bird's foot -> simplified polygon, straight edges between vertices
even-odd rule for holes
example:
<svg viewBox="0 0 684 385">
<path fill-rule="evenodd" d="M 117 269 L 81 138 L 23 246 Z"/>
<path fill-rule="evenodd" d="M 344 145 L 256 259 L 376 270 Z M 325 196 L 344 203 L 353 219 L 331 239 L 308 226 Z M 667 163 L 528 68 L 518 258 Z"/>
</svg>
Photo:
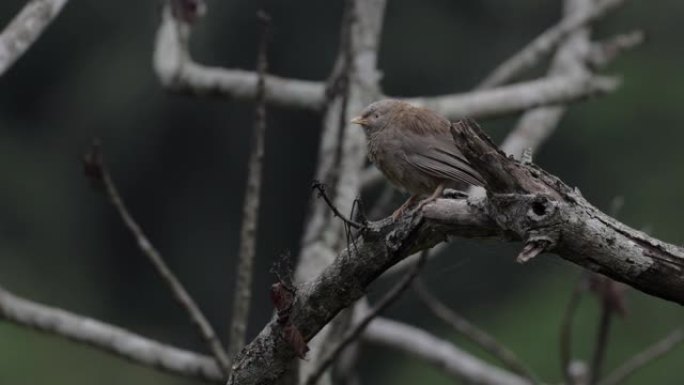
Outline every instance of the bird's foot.
<svg viewBox="0 0 684 385">
<path fill-rule="evenodd" d="M 414 204 L 418 197 L 417 195 L 412 195 L 404 204 L 394 211 L 391 217 L 393 221 L 397 221 L 407 210 L 409 208 Z"/>
</svg>

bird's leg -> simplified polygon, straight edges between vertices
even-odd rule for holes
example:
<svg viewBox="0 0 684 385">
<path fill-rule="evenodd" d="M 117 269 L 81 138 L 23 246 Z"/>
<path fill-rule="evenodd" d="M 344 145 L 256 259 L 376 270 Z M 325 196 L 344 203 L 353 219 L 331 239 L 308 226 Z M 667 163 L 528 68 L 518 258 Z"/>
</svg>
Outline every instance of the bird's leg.
<svg viewBox="0 0 684 385">
<path fill-rule="evenodd" d="M 445 188 L 444 184 L 439 184 L 432 194 L 427 198 L 421 201 L 418 205 L 416 209 L 416 211 L 418 211 L 422 209 L 425 205 L 432 202 L 441 197 L 443 192 Z"/>
<path fill-rule="evenodd" d="M 415 203 L 418 198 L 418 195 L 411 195 L 408 200 L 397 209 L 396 209 L 392 215 L 392 219 L 396 221 L 407 209 Z"/>
</svg>

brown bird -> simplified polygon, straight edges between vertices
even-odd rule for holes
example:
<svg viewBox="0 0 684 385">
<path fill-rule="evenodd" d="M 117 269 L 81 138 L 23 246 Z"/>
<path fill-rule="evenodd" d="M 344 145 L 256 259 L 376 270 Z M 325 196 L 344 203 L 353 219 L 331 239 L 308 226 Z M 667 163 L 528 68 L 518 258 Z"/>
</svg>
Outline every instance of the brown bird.
<svg viewBox="0 0 684 385">
<path fill-rule="evenodd" d="M 482 178 L 471 166 L 455 145 L 450 130 L 450 121 L 430 109 L 417 107 L 403 101 L 388 99 L 375 102 L 366 107 L 359 116 L 351 120 L 351 123 L 358 124 L 363 127 L 368 143 L 368 156 L 370 160 L 394 186 L 411 194 L 410 198 L 392 214 L 395 220 L 422 196 L 430 196 L 419 203 L 420 207 L 440 197 L 445 188 L 462 189 L 469 185 L 484 186 Z"/>
</svg>

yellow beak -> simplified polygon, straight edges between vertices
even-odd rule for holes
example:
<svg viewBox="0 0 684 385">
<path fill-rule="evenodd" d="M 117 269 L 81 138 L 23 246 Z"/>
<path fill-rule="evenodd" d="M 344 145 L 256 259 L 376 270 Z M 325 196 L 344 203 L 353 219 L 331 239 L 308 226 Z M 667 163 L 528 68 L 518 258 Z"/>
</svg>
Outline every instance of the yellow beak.
<svg viewBox="0 0 684 385">
<path fill-rule="evenodd" d="M 358 116 L 354 118 L 349 122 L 354 124 L 363 125 L 367 123 L 367 122 L 365 119 L 360 116 Z"/>
</svg>

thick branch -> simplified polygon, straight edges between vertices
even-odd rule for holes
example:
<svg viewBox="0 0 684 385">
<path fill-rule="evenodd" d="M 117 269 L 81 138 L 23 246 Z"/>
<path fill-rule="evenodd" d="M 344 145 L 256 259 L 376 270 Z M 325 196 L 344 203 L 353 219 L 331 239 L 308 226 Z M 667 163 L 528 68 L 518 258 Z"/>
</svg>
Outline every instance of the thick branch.
<svg viewBox="0 0 684 385">
<path fill-rule="evenodd" d="M 59 14 L 69 0 L 30 0 L 18 14 L 14 18 L 0 35 L 0 76 L 2 76 L 28 49 L 38 38 L 49 25 Z"/>
<path fill-rule="evenodd" d="M 652 295 L 684 304 L 684 249 L 661 241 L 629 227 L 603 213 L 585 200 L 577 189 L 569 187 L 557 178 L 530 164 L 523 164 L 507 157 L 491 141 L 475 124 L 463 122 L 454 126 L 455 143 L 486 181 L 489 198 L 483 207 L 501 228 L 514 232 L 525 241 L 524 252 L 530 253 L 532 247 L 537 253 L 549 251 L 591 270 L 627 284 Z"/>
<path fill-rule="evenodd" d="M 220 382 L 225 378 L 213 357 L 209 357 L 161 343 L 135 334 L 125 330 L 96 320 L 71 313 L 63 310 L 29 301 L 16 296 L 0 287 L 0 318 L 19 325 L 63 337 L 76 342 L 86 344 L 124 358 L 134 363 L 159 369 L 171 373 L 213 382 Z"/>
<path fill-rule="evenodd" d="M 213 95 L 231 98 L 251 100 L 256 98 L 258 77 L 255 72 L 206 66 L 193 62 L 189 54 L 188 43 L 190 28 L 187 23 L 176 19 L 172 14 L 170 6 L 166 5 L 163 10 L 161 23 L 157 34 L 154 55 L 154 68 L 162 84 L 170 90 L 202 95 Z M 266 99 L 268 103 L 281 106 L 317 110 L 323 107 L 325 100 L 325 87 L 322 82 L 288 79 L 275 76 L 266 76 Z"/>
</svg>

